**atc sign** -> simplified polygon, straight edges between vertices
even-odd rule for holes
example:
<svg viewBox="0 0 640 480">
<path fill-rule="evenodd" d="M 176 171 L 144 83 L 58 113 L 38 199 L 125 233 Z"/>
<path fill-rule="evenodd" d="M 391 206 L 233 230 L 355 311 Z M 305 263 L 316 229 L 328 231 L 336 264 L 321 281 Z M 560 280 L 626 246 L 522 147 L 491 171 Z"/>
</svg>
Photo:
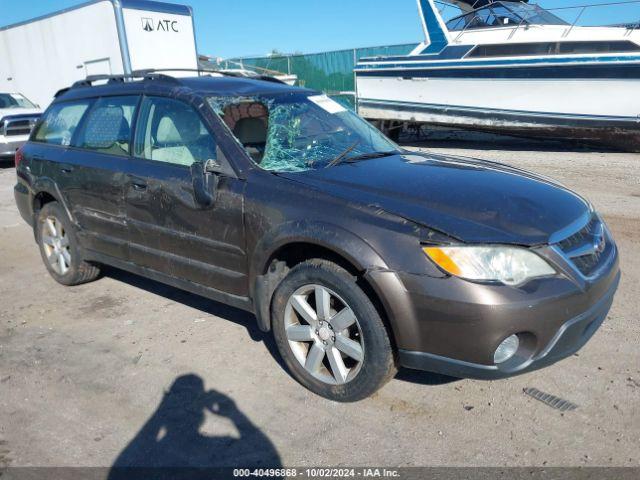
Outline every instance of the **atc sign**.
<svg viewBox="0 0 640 480">
<path fill-rule="evenodd" d="M 177 21 L 171 20 L 158 20 L 157 23 L 151 18 L 145 17 L 141 19 L 142 23 L 142 27 L 144 31 L 148 32 L 159 31 L 170 32 L 174 32 L 178 33 L 179 31 L 177 27 Z"/>
</svg>

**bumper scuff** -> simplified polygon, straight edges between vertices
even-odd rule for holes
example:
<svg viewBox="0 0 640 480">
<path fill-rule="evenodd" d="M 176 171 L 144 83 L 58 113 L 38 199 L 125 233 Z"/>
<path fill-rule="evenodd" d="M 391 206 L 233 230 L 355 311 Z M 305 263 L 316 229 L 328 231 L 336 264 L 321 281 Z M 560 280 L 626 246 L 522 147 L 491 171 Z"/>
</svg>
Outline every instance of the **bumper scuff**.
<svg viewBox="0 0 640 480">
<path fill-rule="evenodd" d="M 487 380 L 505 378 L 536 370 L 555 363 L 573 354 L 582 348 L 594 334 L 604 321 L 612 304 L 620 279 L 619 272 L 606 293 L 600 300 L 585 312 L 564 323 L 544 349 L 528 360 L 512 368 L 502 368 L 496 365 L 488 365 L 473 363 L 428 353 L 404 350 L 399 350 L 399 360 L 401 365 L 408 368 L 428 371 L 461 378 L 483 379 Z"/>
</svg>

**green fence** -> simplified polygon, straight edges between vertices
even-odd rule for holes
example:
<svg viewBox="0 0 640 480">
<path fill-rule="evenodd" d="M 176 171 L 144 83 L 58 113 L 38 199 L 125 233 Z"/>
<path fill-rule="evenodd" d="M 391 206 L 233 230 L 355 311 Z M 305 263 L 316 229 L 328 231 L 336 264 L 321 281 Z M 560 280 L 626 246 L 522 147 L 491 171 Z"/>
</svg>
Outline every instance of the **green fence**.
<svg viewBox="0 0 640 480">
<path fill-rule="evenodd" d="M 394 45 L 333 51 L 311 54 L 280 55 L 276 56 L 231 59 L 222 62 L 221 68 L 258 68 L 278 72 L 298 75 L 298 85 L 323 91 L 332 96 L 343 97 L 348 103 L 352 103 L 355 90 L 354 69 L 355 65 L 360 58 L 381 55 L 402 55 L 410 53 L 418 44 Z"/>
</svg>

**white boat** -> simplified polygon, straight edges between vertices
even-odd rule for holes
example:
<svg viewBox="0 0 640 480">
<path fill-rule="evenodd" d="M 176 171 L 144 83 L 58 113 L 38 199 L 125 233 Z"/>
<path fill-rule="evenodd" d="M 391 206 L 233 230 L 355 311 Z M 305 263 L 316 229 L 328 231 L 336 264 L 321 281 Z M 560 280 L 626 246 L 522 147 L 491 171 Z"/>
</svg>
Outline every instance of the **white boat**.
<svg viewBox="0 0 640 480">
<path fill-rule="evenodd" d="M 373 120 L 421 123 L 494 132 L 561 138 L 572 138 L 601 141 L 640 152 L 640 30 L 636 24 L 614 27 L 586 27 L 572 24 L 539 6 L 522 1 L 449 0 L 463 10 L 463 14 L 445 23 L 433 0 L 418 0 L 426 40 L 408 55 L 367 58 L 361 60 L 356 67 L 359 114 Z M 583 6 L 580 14 L 589 7 Z"/>
<path fill-rule="evenodd" d="M 298 79 L 297 75 L 289 73 L 285 73 L 256 66 L 246 66 L 241 62 L 233 60 L 225 60 L 221 58 L 207 56 L 200 54 L 198 58 L 200 68 L 204 71 L 208 71 L 213 70 L 221 73 L 225 73 L 250 78 L 255 78 L 272 77 L 288 85 L 293 86 L 297 83 Z"/>
</svg>

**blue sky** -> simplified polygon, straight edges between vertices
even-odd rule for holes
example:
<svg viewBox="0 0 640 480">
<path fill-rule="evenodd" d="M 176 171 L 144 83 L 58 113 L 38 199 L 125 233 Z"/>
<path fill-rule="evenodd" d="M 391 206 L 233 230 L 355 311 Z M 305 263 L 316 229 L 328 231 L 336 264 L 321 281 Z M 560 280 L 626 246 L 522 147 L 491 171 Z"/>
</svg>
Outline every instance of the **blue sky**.
<svg viewBox="0 0 640 480">
<path fill-rule="evenodd" d="M 185 3 L 194 7 L 198 45 L 200 53 L 227 58 L 237 56 L 263 55 L 275 49 L 285 52 L 314 52 L 345 48 L 417 42 L 423 40 L 415 0 L 304 0 L 173 0 L 173 3 Z M 81 3 L 85 0 L 0 0 L 0 26 L 28 19 Z M 640 21 L 640 3 L 635 4 L 601 7 L 593 10 L 593 14 L 584 16 L 580 23 L 593 24 L 607 24 Z M 550 8 L 562 6 L 582 5 L 586 3 L 602 3 L 606 0 L 537 0 L 541 6 Z M 578 14 L 579 9 L 562 12 L 569 18 Z"/>
</svg>

